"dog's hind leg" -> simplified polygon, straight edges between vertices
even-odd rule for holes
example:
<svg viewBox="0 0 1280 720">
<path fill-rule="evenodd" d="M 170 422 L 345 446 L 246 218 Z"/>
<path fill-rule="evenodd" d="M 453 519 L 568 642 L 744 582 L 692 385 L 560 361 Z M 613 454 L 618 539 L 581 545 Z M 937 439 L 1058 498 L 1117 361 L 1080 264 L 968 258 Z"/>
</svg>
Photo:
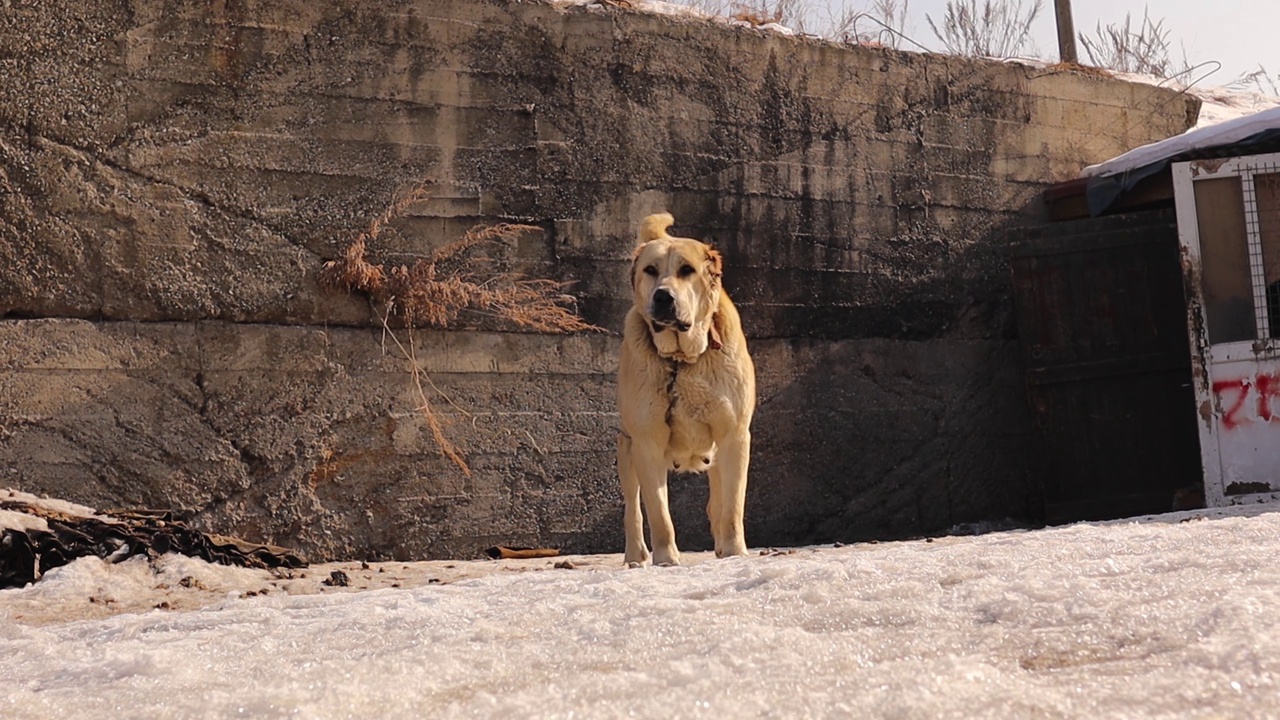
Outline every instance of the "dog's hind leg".
<svg viewBox="0 0 1280 720">
<path fill-rule="evenodd" d="M 722 523 L 722 491 L 723 483 L 721 466 L 717 463 L 712 464 L 707 470 L 709 485 L 707 512 L 711 533 L 714 540 L 714 547 L 717 557 L 722 557 L 722 540 L 723 536 Z"/>
<path fill-rule="evenodd" d="M 730 436 L 721 444 L 717 459 L 720 472 L 719 493 L 719 534 L 715 536 L 717 557 L 747 555 L 744 527 L 744 511 L 750 448 L 750 432 L 744 429 L 740 434 Z M 713 522 L 713 533 L 716 526 Z"/>
<path fill-rule="evenodd" d="M 625 562 L 629 565 L 638 566 L 648 562 L 650 555 L 644 539 L 643 530 L 643 512 L 641 508 L 641 495 L 639 483 L 632 459 L 632 439 L 624 433 L 618 435 L 618 457 L 617 464 L 624 504 Z"/>
</svg>

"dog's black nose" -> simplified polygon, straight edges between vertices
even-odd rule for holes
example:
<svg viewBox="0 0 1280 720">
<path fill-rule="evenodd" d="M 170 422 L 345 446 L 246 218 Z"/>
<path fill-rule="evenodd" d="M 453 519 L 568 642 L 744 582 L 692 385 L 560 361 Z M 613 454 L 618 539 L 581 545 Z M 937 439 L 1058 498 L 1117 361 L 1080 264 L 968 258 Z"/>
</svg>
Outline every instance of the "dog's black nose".
<svg viewBox="0 0 1280 720">
<path fill-rule="evenodd" d="M 653 320 L 664 325 L 674 323 L 677 319 L 677 315 L 674 297 L 670 291 L 664 288 L 660 288 L 654 291 L 651 301 L 651 309 Z"/>
</svg>

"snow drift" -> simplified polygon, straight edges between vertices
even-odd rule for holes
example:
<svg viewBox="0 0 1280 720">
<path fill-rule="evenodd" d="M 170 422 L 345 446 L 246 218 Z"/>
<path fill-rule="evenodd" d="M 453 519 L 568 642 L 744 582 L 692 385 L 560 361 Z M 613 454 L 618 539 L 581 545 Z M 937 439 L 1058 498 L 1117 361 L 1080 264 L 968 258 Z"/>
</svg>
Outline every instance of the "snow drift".
<svg viewBox="0 0 1280 720">
<path fill-rule="evenodd" d="M 440 585 L 329 595 L 242 595 L 234 579 L 256 571 L 209 566 L 185 557 L 181 568 L 151 567 L 141 557 L 112 567 L 90 557 L 50 572 L 41 584 L 0 593 L 0 672 L 7 681 L 0 696 L 0 715 L 11 718 L 119 716 L 122 710 L 132 717 L 824 717 L 1239 717 L 1267 714 L 1280 690 L 1280 515 L 1235 508 L 1108 524 L 799 551 L 723 561 L 705 560 L 689 567 L 622 570 L 619 557 L 595 558 L 579 569 L 553 569 L 551 561 L 459 565 L 492 568 L 489 574 Z M 108 587 L 122 603 L 191 572 L 222 598 L 198 612 L 156 610 L 83 620 L 87 595 Z M 37 623 L 14 617 L 38 606 L 47 610 Z M 197 564 L 220 574 L 201 577 Z"/>
</svg>

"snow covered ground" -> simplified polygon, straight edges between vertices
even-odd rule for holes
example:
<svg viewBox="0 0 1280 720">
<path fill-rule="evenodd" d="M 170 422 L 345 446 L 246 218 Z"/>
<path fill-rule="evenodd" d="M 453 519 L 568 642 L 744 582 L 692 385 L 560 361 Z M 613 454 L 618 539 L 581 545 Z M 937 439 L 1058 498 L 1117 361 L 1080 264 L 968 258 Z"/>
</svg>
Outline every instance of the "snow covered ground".
<svg viewBox="0 0 1280 720">
<path fill-rule="evenodd" d="M 623 570 L 618 555 L 570 559 L 577 568 L 555 569 L 554 560 L 349 566 L 353 588 L 394 572 L 425 585 L 364 591 L 286 594 L 286 587 L 248 597 L 274 578 L 258 571 L 214 567 L 183 557 L 109 565 L 83 558 L 25 589 L 0 591 L 0 718 L 389 717 L 393 718 L 836 717 L 1259 717 L 1280 715 L 1280 514 L 1251 509 L 1204 511 L 1115 523 L 797 551 L 723 561 L 692 553 L 690 567 Z M 189 609 L 146 609 L 169 600 Z M 176 590 L 197 594 L 176 601 Z M 310 581 L 328 567 L 312 567 Z"/>
</svg>

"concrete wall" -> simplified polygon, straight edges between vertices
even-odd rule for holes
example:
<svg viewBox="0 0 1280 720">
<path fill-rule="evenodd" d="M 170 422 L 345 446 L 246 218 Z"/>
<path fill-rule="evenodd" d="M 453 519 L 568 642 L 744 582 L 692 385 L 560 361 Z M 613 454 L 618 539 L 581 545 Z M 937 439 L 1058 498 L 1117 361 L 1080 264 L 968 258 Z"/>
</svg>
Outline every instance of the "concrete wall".
<svg viewBox="0 0 1280 720">
<path fill-rule="evenodd" d="M 468 555 L 495 541 L 617 551 L 622 544 L 613 466 L 615 336 L 550 337 L 480 329 L 417 334 L 419 356 L 453 405 L 435 396 L 475 473 L 469 479 L 436 453 L 419 417 L 405 360 L 386 344 L 364 301 L 320 292 L 315 272 L 385 206 L 395 190 L 431 177 L 436 188 L 371 249 L 381 259 L 407 263 L 479 222 L 515 220 L 540 226 L 509 249 L 524 270 L 576 283 L 587 319 L 617 329 L 627 301 L 626 267 L 636 220 L 653 210 L 673 210 L 681 232 L 714 239 L 727 253 L 726 285 L 742 308 L 762 381 L 747 519 L 753 545 L 911 535 L 982 519 L 1036 516 L 1040 504 L 1010 317 L 1000 230 L 1034 216 L 1037 191 L 1091 163 L 1187 128 L 1196 102 L 1170 91 L 1047 69 L 833 45 L 712 23 L 600 8 L 562 10 L 544 4 L 434 0 L 300 2 L 88 0 L 80 3 L 11 3 L 0 11 L 0 484 L 103 506 L 179 506 L 208 527 L 296 547 L 316 557 Z M 706 546 L 705 489 L 696 479 L 675 479 L 672 495 L 684 547 Z"/>
</svg>

